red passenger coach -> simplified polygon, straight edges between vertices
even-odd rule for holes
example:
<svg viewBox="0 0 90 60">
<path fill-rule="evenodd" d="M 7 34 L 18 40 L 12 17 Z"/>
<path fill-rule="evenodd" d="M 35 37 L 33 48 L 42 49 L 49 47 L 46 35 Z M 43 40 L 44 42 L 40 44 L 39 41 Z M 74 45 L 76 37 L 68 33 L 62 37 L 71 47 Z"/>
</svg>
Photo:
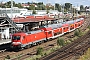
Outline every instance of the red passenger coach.
<svg viewBox="0 0 90 60">
<path fill-rule="evenodd" d="M 55 38 L 62 35 L 63 33 L 63 28 L 61 23 L 56 23 L 58 24 L 54 24 L 52 25 L 53 33 L 53 38 Z"/>
<path fill-rule="evenodd" d="M 82 24 L 84 23 L 84 18 L 80 18 L 81 25 Z"/>
<path fill-rule="evenodd" d="M 65 24 L 67 23 L 63 24 L 63 32 L 65 33 L 69 32 L 69 24 Z"/>
<path fill-rule="evenodd" d="M 74 22 L 75 26 L 75 30 L 77 28 L 79 28 L 78 23 L 80 20 L 81 19 L 76 19 Z"/>
<path fill-rule="evenodd" d="M 69 29 L 68 27 L 70 33 L 71 31 L 75 30 L 75 27 L 74 20 L 70 20 L 72 21 L 68 21 L 65 23 L 69 25 Z"/>
</svg>

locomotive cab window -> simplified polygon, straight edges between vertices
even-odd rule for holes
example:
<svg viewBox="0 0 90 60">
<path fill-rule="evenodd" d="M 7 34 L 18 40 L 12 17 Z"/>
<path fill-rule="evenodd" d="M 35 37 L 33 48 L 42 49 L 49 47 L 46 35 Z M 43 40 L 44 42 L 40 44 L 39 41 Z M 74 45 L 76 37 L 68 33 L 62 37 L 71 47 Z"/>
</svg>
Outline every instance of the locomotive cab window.
<svg viewBox="0 0 90 60">
<path fill-rule="evenodd" d="M 25 36 L 23 36 L 22 39 L 23 41 L 25 38 Z"/>
<path fill-rule="evenodd" d="M 15 40 L 20 40 L 20 36 L 13 36 L 12 39 Z"/>
</svg>

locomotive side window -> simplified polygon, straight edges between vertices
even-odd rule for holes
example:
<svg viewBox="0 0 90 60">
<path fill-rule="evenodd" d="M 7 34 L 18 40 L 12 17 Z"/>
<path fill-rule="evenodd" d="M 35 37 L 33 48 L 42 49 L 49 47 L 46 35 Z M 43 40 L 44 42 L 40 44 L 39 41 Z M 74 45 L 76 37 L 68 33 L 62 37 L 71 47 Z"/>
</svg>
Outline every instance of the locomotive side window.
<svg viewBox="0 0 90 60">
<path fill-rule="evenodd" d="M 22 39 L 23 41 L 25 38 L 25 36 L 23 36 Z"/>
<path fill-rule="evenodd" d="M 51 34 L 51 31 L 49 31 L 48 34 Z"/>
<path fill-rule="evenodd" d="M 20 36 L 13 36 L 12 39 L 15 40 L 20 40 Z"/>
</svg>

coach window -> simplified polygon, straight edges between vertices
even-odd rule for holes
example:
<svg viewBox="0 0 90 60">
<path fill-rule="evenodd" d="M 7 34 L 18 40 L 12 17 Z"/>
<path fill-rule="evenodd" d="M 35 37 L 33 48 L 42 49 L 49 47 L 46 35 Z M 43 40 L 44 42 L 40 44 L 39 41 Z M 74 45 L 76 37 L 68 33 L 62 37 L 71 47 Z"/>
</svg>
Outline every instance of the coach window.
<svg viewBox="0 0 90 60">
<path fill-rule="evenodd" d="M 54 33 L 54 36 L 58 35 L 56 34 L 58 33 Z"/>
<path fill-rule="evenodd" d="M 64 29 L 65 31 L 65 28 Z"/>
<path fill-rule="evenodd" d="M 61 32 L 61 31 L 57 33 L 59 34 L 63 33 Z"/>
<path fill-rule="evenodd" d="M 77 26 L 77 24 L 74 25 Z"/>
<path fill-rule="evenodd" d="M 68 29 L 68 27 L 65 28 Z"/>
</svg>

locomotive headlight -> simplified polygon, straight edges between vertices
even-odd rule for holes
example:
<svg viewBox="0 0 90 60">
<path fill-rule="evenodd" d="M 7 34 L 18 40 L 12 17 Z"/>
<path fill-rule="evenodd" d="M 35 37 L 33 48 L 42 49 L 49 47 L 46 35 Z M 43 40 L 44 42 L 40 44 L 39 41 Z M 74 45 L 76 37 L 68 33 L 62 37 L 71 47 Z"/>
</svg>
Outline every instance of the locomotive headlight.
<svg viewBox="0 0 90 60">
<path fill-rule="evenodd" d="M 21 42 L 12 42 L 13 45 L 17 45 L 22 43 Z"/>
</svg>

